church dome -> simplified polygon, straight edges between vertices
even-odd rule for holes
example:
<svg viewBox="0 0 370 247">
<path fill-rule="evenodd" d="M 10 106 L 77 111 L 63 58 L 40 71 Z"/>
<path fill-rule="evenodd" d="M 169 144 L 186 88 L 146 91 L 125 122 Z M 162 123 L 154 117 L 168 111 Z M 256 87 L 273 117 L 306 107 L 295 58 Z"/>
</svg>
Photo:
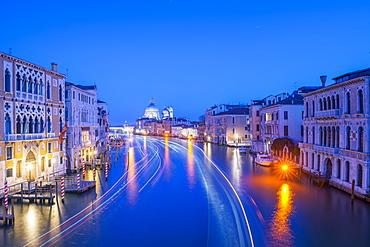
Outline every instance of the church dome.
<svg viewBox="0 0 370 247">
<path fill-rule="evenodd" d="M 159 109 L 155 106 L 154 101 L 152 98 L 149 105 L 146 109 L 143 117 L 146 118 L 154 119 L 159 120 L 160 120 L 160 116 Z"/>
</svg>

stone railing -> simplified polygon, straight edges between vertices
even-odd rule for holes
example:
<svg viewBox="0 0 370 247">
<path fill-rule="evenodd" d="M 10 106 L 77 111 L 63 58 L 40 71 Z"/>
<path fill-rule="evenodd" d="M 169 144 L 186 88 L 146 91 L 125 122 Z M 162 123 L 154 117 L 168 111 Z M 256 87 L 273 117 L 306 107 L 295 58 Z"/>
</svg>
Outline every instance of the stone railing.
<svg viewBox="0 0 370 247">
<path fill-rule="evenodd" d="M 315 117 L 319 118 L 328 117 L 338 117 L 340 114 L 340 109 L 333 109 L 329 110 L 319 111 L 315 112 Z"/>
</svg>

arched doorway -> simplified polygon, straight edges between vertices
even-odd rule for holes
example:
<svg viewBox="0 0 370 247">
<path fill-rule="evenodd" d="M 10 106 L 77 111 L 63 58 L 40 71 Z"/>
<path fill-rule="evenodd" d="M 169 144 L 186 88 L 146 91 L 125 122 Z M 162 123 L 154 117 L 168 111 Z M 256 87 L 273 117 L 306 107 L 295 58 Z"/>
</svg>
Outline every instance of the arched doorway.
<svg viewBox="0 0 370 247">
<path fill-rule="evenodd" d="M 26 157 L 25 166 L 25 178 L 29 181 L 34 181 L 36 177 L 36 158 L 34 153 L 32 152 L 34 151 L 29 151 Z"/>
<path fill-rule="evenodd" d="M 332 175 L 332 163 L 330 159 L 328 157 L 325 161 L 325 177 L 328 179 L 330 179 Z"/>
</svg>

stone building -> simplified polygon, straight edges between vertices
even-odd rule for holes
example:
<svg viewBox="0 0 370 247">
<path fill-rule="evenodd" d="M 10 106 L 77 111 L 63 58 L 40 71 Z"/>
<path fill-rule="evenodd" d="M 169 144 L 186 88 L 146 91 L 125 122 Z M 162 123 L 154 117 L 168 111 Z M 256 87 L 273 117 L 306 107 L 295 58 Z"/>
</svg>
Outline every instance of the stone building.
<svg viewBox="0 0 370 247">
<path fill-rule="evenodd" d="M 0 184 L 3 184 L 5 179 L 11 184 L 25 181 L 44 180 L 48 179 L 50 176 L 65 173 L 65 146 L 59 142 L 59 135 L 64 126 L 65 105 L 64 100 L 65 80 L 66 76 L 57 72 L 57 64 L 53 63 L 51 70 L 45 68 L 7 54 L 0 53 L 0 70 L 2 74 L 0 77 L 0 102 L 3 112 L 0 116 L 0 165 Z"/>
<path fill-rule="evenodd" d="M 211 108 L 205 112 L 205 129 L 204 136 L 205 140 L 210 142 L 215 143 L 222 145 L 238 146 L 251 146 L 250 135 L 249 108 L 245 106 L 241 105 L 218 105 Z"/>
<path fill-rule="evenodd" d="M 303 123 L 304 133 L 304 140 L 300 144 L 301 156 L 300 165 L 308 172 L 322 175 L 326 177 L 330 184 L 349 192 L 354 182 L 356 193 L 360 195 L 369 195 L 370 181 L 370 172 L 369 168 L 370 158 L 369 154 L 370 150 L 369 126 L 370 120 L 370 69 L 365 69 L 350 73 L 334 78 L 335 83 L 304 95 L 304 119 Z"/>
<path fill-rule="evenodd" d="M 99 154 L 97 148 L 97 142 L 99 142 L 98 108 L 97 94 L 97 90 L 96 86 L 88 86 L 76 85 L 67 81 L 66 86 L 66 121 L 68 122 L 67 139 L 67 168 L 72 170 L 80 166 L 82 161 L 90 163 L 95 159 L 99 157 Z"/>
</svg>

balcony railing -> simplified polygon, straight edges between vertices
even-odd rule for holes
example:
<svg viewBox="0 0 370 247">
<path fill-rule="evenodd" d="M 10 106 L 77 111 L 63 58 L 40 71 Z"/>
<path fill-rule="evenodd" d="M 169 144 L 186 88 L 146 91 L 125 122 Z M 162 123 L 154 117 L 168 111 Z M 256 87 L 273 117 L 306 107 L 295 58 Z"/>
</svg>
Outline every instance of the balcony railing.
<svg viewBox="0 0 370 247">
<path fill-rule="evenodd" d="M 324 117 L 338 117 L 340 114 L 340 109 L 332 109 L 330 110 L 318 111 L 315 113 L 315 117 L 321 118 Z"/>
<path fill-rule="evenodd" d="M 5 139 L 7 141 L 11 141 L 28 140 L 33 140 L 51 138 L 55 138 L 55 133 L 47 133 L 47 135 L 46 135 L 43 133 L 34 133 L 30 134 L 6 134 Z"/>
</svg>

